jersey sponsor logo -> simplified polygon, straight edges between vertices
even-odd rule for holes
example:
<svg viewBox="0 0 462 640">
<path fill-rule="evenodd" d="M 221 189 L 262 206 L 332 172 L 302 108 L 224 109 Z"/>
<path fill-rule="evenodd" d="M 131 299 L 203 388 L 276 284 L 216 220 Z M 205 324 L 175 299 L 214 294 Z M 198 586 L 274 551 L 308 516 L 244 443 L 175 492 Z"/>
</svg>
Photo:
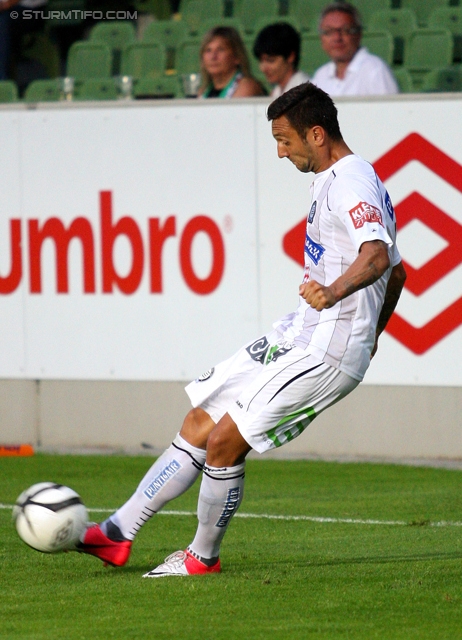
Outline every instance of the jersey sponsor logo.
<svg viewBox="0 0 462 640">
<path fill-rule="evenodd" d="M 182 467 L 180 463 L 173 459 L 170 464 L 165 467 L 150 483 L 143 491 L 144 495 L 151 500 L 163 487 Z"/>
<path fill-rule="evenodd" d="M 308 217 L 308 223 L 311 224 L 312 224 L 314 218 L 316 213 L 316 209 L 317 203 L 316 201 L 312 204 Z"/>
<path fill-rule="evenodd" d="M 203 382 L 211 378 L 214 372 L 214 367 L 211 368 L 199 376 L 195 381 L 196 382 Z"/>
<path fill-rule="evenodd" d="M 249 354 L 252 359 L 261 363 L 263 363 L 265 358 L 265 354 L 269 347 L 269 343 L 265 336 L 256 341 L 246 348 L 246 350 Z"/>
<path fill-rule="evenodd" d="M 392 221 L 395 219 L 395 215 L 393 205 L 391 201 L 391 199 L 388 193 L 389 192 L 386 192 L 385 201 L 386 208 L 389 215 Z"/>
<path fill-rule="evenodd" d="M 325 249 L 322 245 L 317 243 L 313 241 L 307 233 L 305 240 L 305 253 L 317 266 L 325 251 Z"/>
<path fill-rule="evenodd" d="M 363 227 L 365 223 L 378 223 L 384 227 L 380 210 L 367 202 L 361 201 L 349 211 L 350 216 L 356 229 Z"/>
<path fill-rule="evenodd" d="M 268 352 L 268 354 L 266 357 L 265 364 L 268 364 L 269 362 L 276 361 L 282 356 L 289 352 L 293 348 L 294 344 L 287 343 L 283 346 L 277 345 L 272 346 Z"/>
<path fill-rule="evenodd" d="M 227 498 L 224 507 L 219 519 L 216 524 L 217 527 L 226 527 L 230 519 L 234 513 L 237 508 L 240 495 L 240 491 L 239 487 L 228 489 Z"/>
</svg>

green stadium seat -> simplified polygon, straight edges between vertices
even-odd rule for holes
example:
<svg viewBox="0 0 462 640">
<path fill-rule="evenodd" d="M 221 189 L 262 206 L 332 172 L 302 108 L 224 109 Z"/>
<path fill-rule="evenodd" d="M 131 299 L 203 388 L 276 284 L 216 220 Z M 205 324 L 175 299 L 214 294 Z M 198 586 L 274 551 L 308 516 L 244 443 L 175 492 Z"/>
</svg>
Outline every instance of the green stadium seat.
<svg viewBox="0 0 462 640">
<path fill-rule="evenodd" d="M 353 0 L 352 4 L 356 7 L 361 15 L 362 20 L 363 28 L 367 29 L 371 28 L 370 23 L 373 14 L 379 11 L 391 9 L 391 0 Z"/>
<path fill-rule="evenodd" d="M 301 28 L 299 23 L 297 19 L 292 16 L 279 17 L 269 16 L 263 16 L 257 20 L 255 24 L 255 31 L 253 35 L 254 40 L 260 31 L 268 25 L 282 22 L 287 23 L 294 27 L 298 32 L 301 32 Z"/>
<path fill-rule="evenodd" d="M 74 100 L 115 100 L 119 98 L 115 78 L 91 78 L 84 81 L 75 88 L 74 95 Z"/>
<path fill-rule="evenodd" d="M 450 67 L 448 68 L 430 70 L 425 76 L 420 91 L 423 92 L 458 92 L 462 90 L 462 75 L 459 67 Z"/>
<path fill-rule="evenodd" d="M 18 101 L 18 90 L 17 86 L 15 82 L 11 80 L 2 80 L 0 83 L 0 103 L 10 103 Z"/>
<path fill-rule="evenodd" d="M 61 100 L 61 88 L 59 78 L 52 79 L 34 80 L 27 86 L 24 97 L 27 102 L 44 102 L 57 101 Z"/>
<path fill-rule="evenodd" d="M 445 28 L 452 32 L 453 38 L 453 61 L 457 63 L 462 62 L 462 6 L 451 6 L 449 7 L 438 7 L 433 10 L 429 17 L 428 24 L 430 28 Z"/>
<path fill-rule="evenodd" d="M 243 26 L 239 18 L 231 17 L 224 17 L 217 23 L 216 19 L 208 20 L 210 19 L 204 20 L 202 25 L 198 34 L 199 37 L 202 37 L 211 29 L 218 26 L 232 27 L 238 31 L 242 38 L 246 37 L 245 31 Z"/>
<path fill-rule="evenodd" d="M 233 15 L 239 19 L 244 29 L 245 33 L 255 33 L 255 26 L 258 19 L 263 16 L 274 16 L 274 21 L 277 21 L 279 16 L 279 4 L 278 0 L 240 0 L 240 2 L 234 10 Z"/>
<path fill-rule="evenodd" d="M 100 22 L 93 27 L 90 34 L 90 41 L 104 43 L 108 45 L 112 53 L 112 62 L 111 75 L 117 75 L 120 71 L 120 66 L 122 50 L 129 44 L 136 41 L 136 31 L 134 25 L 128 21 L 109 21 L 107 22 Z"/>
<path fill-rule="evenodd" d="M 201 67 L 200 55 L 201 43 L 201 39 L 197 38 L 195 39 L 191 38 L 181 42 L 177 50 L 176 60 L 177 62 L 176 71 L 180 74 L 200 73 Z"/>
<path fill-rule="evenodd" d="M 414 92 L 414 88 L 411 75 L 409 71 L 404 67 L 394 68 L 393 73 L 398 84 L 401 93 L 410 93 Z"/>
<path fill-rule="evenodd" d="M 400 0 L 400 8 L 410 8 L 415 12 L 419 26 L 424 27 L 428 25 L 429 18 L 433 10 L 438 7 L 445 6 L 449 6 L 454 3 L 449 0 Z"/>
<path fill-rule="evenodd" d="M 427 71 L 437 68 L 444 68 L 451 65 L 453 56 L 453 45 L 452 34 L 446 29 L 423 29 L 423 28 L 411 33 L 406 43 L 404 55 L 404 65 L 412 75 L 414 87 L 418 90 L 420 87 Z"/>
<path fill-rule="evenodd" d="M 160 43 L 166 48 L 176 48 L 180 42 L 187 37 L 187 28 L 184 22 L 180 20 L 161 20 L 149 23 L 144 31 L 142 41 Z"/>
<path fill-rule="evenodd" d="M 452 61 L 452 47 L 453 49 L 452 34 L 446 29 L 420 29 L 410 34 L 406 46 L 404 63 L 407 68 L 417 67 L 432 69 L 432 68 L 443 67 L 450 65 Z"/>
<path fill-rule="evenodd" d="M 184 9 L 181 13 L 181 22 L 185 22 L 189 35 L 197 35 L 201 30 L 202 25 L 205 20 L 214 20 L 216 24 L 220 24 L 223 17 L 223 4 L 218 0 L 190 0 L 186 5 Z"/>
<path fill-rule="evenodd" d="M 69 50 L 67 58 L 67 71 L 66 75 L 73 77 L 77 80 L 83 80 L 93 78 L 110 77 L 111 73 L 112 61 L 111 50 L 106 44 L 97 42 L 81 41 L 77 41 L 72 44 Z"/>
<path fill-rule="evenodd" d="M 21 42 L 21 58 L 38 62 L 42 67 L 45 72 L 45 78 L 54 78 L 59 76 L 61 72 L 61 62 L 59 48 L 53 37 L 46 33 L 29 33 L 24 35 Z"/>
<path fill-rule="evenodd" d="M 383 31 L 370 31 L 364 32 L 361 42 L 368 50 L 369 52 L 378 56 L 391 66 L 393 63 L 393 58 L 394 44 L 393 37 L 390 32 L 385 30 Z"/>
<path fill-rule="evenodd" d="M 322 11 L 328 3 L 326 0 L 290 0 L 288 15 L 295 19 L 299 25 L 302 32 L 308 31 L 317 33 L 318 29 L 320 15 Z"/>
<path fill-rule="evenodd" d="M 159 43 L 165 48 L 166 58 L 166 69 L 175 69 L 175 59 L 177 46 L 188 36 L 187 27 L 184 21 L 170 20 L 162 20 L 160 21 L 154 21 L 147 25 L 143 35 L 143 42 L 150 42 Z"/>
<path fill-rule="evenodd" d="M 165 99 L 182 97 L 182 93 L 180 89 L 180 80 L 178 76 L 160 76 L 156 78 L 141 78 L 134 83 L 134 87 L 133 94 L 136 99 Z"/>
<path fill-rule="evenodd" d="M 134 0 L 133 5 L 136 10 L 142 13 L 146 13 L 151 15 L 160 20 L 168 20 L 171 16 L 171 6 L 169 0 Z"/>
<path fill-rule="evenodd" d="M 331 60 L 322 48 L 320 38 L 318 33 L 302 33 L 301 44 L 301 53 L 299 66 L 300 70 L 304 71 L 311 77 L 320 66 Z"/>
<path fill-rule="evenodd" d="M 127 46 L 122 53 L 121 74 L 131 76 L 135 78 L 150 77 L 155 77 L 159 75 L 163 75 L 166 67 L 166 58 L 164 46 L 158 43 L 150 42 L 137 42 Z"/>
<path fill-rule="evenodd" d="M 398 8 L 394 9 L 382 10 L 374 13 L 371 17 L 369 24 L 370 31 L 381 30 L 387 30 L 392 34 L 394 41 L 393 64 L 402 64 L 404 56 L 405 43 L 410 34 L 418 28 L 417 19 L 413 10 L 408 8 Z"/>
</svg>

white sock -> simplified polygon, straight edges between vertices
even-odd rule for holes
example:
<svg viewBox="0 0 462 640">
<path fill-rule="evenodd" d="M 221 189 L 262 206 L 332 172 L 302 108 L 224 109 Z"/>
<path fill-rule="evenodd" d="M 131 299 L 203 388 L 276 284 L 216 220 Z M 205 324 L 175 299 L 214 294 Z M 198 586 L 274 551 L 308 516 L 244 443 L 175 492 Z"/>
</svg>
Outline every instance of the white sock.
<svg viewBox="0 0 462 640">
<path fill-rule="evenodd" d="M 220 545 L 232 517 L 241 503 L 243 496 L 245 463 L 232 467 L 218 468 L 204 465 L 203 474 L 198 503 L 198 518 L 199 522 L 195 537 L 188 549 L 199 559 L 217 559 L 219 555 Z"/>
<path fill-rule="evenodd" d="M 195 482 L 203 467 L 207 451 L 192 446 L 178 434 L 171 445 L 155 462 L 141 481 L 136 491 L 129 500 L 104 522 L 101 526 L 103 533 L 108 534 L 108 528 L 111 534 L 116 525 L 123 537 L 129 540 L 133 540 L 138 532 L 145 523 L 168 502 L 182 494 Z"/>
</svg>

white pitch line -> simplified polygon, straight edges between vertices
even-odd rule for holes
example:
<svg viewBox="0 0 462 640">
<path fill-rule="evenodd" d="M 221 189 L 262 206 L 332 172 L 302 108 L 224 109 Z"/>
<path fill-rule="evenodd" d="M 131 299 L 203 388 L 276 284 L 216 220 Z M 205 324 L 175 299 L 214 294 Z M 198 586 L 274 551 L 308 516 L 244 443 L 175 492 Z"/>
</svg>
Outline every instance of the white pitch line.
<svg viewBox="0 0 462 640">
<path fill-rule="evenodd" d="M 356 519 L 348 518 L 320 517 L 301 515 L 280 515 L 268 514 L 238 513 L 233 517 L 251 519 L 261 519 L 291 521 L 306 521 L 320 523 L 349 524 L 364 525 L 395 526 L 418 526 L 441 527 L 462 527 L 462 522 L 453 521 L 423 522 L 422 524 L 397 520 Z M 196 512 L 192 511 L 166 510 L 162 510 L 156 515 L 185 516 L 197 516 Z M 113 513 L 117 509 L 97 508 L 88 508 L 88 512 L 103 513 Z M 14 505 L 0 504 L 0 509 L 12 509 Z"/>
</svg>

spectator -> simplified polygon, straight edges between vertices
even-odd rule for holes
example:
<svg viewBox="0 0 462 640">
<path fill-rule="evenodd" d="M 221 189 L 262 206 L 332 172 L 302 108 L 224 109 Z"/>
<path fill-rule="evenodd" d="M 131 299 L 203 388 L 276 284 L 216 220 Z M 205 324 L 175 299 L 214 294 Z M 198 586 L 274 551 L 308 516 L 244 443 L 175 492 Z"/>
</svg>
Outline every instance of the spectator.
<svg viewBox="0 0 462 640">
<path fill-rule="evenodd" d="M 219 97 L 217 98 L 246 97 L 264 95 L 264 89 L 256 79 L 251 76 L 249 63 L 244 44 L 237 30 L 230 27 L 218 26 L 205 33 L 200 52 L 201 62 L 202 85 L 198 97 L 207 98 Z"/>
<path fill-rule="evenodd" d="M 333 2 L 325 7 L 321 15 L 319 27 L 322 47 L 332 60 L 323 65 L 315 72 L 312 82 L 332 96 L 351 95 L 374 95 L 399 93 L 399 88 L 389 67 L 382 59 L 369 53 L 367 49 L 360 46 L 362 31 L 362 26 L 360 14 L 354 6 L 346 2 Z"/>
<path fill-rule="evenodd" d="M 309 81 L 309 77 L 306 73 L 297 70 L 300 56 L 300 35 L 290 24 L 283 22 L 267 25 L 258 34 L 253 47 L 254 56 L 259 60 L 260 69 L 270 84 L 274 85 L 270 96 L 275 99 L 285 92 L 294 87 Z"/>
<path fill-rule="evenodd" d="M 8 79 L 9 75 L 10 50 L 11 30 L 10 26 L 11 22 L 10 13 L 8 10 L 17 4 L 18 0 L 0 0 L 0 80 L 4 80 Z"/>
<path fill-rule="evenodd" d="M 30 55 L 30 51 L 37 39 L 43 38 L 46 16 L 49 12 L 45 9 L 49 0 L 22 0 L 14 6 L 14 12 L 9 10 L 10 18 L 10 44 L 9 67 L 10 76 L 16 81 L 21 97 L 28 83 L 36 79 L 44 79 L 48 77 L 46 69 L 42 61 L 35 55 Z M 15 13 L 16 17 L 10 16 Z"/>
</svg>

